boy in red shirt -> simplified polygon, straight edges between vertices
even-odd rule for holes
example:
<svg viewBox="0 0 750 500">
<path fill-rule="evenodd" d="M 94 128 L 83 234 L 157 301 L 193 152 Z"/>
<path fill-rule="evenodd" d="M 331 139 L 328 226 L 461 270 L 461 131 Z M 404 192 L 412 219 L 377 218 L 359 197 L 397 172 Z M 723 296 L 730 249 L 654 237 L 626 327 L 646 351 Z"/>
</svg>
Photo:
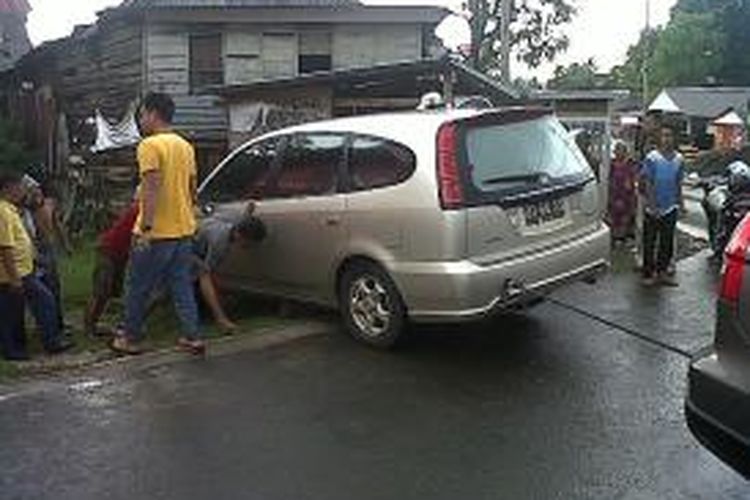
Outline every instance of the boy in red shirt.
<svg viewBox="0 0 750 500">
<path fill-rule="evenodd" d="M 88 336 L 110 335 L 112 332 L 101 332 L 97 331 L 97 325 L 109 302 L 113 298 L 121 296 L 130 252 L 133 229 L 139 213 L 138 204 L 134 204 L 121 214 L 111 227 L 99 236 L 98 240 L 96 265 L 93 274 L 93 285 L 92 294 L 85 316 L 85 330 Z"/>
</svg>

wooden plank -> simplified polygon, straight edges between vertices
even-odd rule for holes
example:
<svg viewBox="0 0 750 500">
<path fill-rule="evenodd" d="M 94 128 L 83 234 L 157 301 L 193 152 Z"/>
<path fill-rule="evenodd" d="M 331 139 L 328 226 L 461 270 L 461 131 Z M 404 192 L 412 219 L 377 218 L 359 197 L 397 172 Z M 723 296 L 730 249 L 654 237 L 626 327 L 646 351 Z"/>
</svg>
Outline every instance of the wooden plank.
<svg viewBox="0 0 750 500">
<path fill-rule="evenodd" d="M 263 78 L 263 66 L 261 60 L 257 57 L 253 59 L 241 59 L 229 57 L 225 59 L 225 83 L 228 85 L 236 85 L 250 83 Z"/>
<path fill-rule="evenodd" d="M 263 76 L 266 78 L 278 78 L 294 76 L 297 74 L 297 59 L 298 43 L 296 33 L 263 33 L 262 42 L 262 58 Z"/>
<path fill-rule="evenodd" d="M 415 109 L 419 103 L 419 99 L 413 98 L 342 98 L 334 100 L 334 107 L 359 108 L 372 108 L 381 109 L 385 108 L 400 109 Z"/>
<path fill-rule="evenodd" d="M 299 34 L 299 51 L 301 55 L 331 55 L 332 51 L 332 33 L 329 31 L 301 31 Z"/>
<path fill-rule="evenodd" d="M 175 94 L 188 94 L 190 89 L 190 79 L 188 71 L 189 63 L 189 40 L 187 32 L 175 31 L 174 27 L 166 27 L 157 25 L 148 27 L 146 42 L 146 51 L 148 55 L 146 66 L 147 76 L 146 81 L 147 89 Z"/>
<path fill-rule="evenodd" d="M 371 66 L 371 65 L 392 63 L 404 61 L 415 61 L 421 59 L 421 31 L 418 26 L 402 25 L 369 25 L 365 26 L 347 25 L 335 28 L 333 36 L 333 62 L 336 69 Z"/>
<path fill-rule="evenodd" d="M 253 55 L 260 56 L 262 49 L 262 39 L 260 33 L 249 31 L 241 31 L 231 30 L 226 32 L 225 37 L 225 56 L 238 55 Z"/>
</svg>

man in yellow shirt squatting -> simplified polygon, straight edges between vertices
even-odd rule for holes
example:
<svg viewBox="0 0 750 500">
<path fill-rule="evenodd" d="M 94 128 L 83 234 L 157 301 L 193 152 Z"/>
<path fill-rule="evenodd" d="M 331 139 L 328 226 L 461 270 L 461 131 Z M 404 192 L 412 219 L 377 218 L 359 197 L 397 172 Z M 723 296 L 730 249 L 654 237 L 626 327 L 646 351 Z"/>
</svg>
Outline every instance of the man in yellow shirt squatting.
<svg viewBox="0 0 750 500">
<path fill-rule="evenodd" d="M 193 238 L 196 228 L 194 205 L 197 186 L 197 171 L 193 146 L 170 128 L 176 107 L 170 96 L 159 93 L 150 93 L 143 100 L 140 113 L 141 128 L 146 138 L 140 143 L 137 153 L 140 178 L 140 213 L 134 228 L 134 242 L 131 254 L 126 296 L 124 330 L 113 339 L 111 348 L 119 354 L 133 355 L 142 353 L 143 325 L 151 298 L 157 288 L 162 287 L 169 291 L 181 324 L 181 336 L 178 341 L 179 348 L 195 354 L 203 354 L 206 349 L 199 330 L 198 310 L 192 282 Z"/>
</svg>

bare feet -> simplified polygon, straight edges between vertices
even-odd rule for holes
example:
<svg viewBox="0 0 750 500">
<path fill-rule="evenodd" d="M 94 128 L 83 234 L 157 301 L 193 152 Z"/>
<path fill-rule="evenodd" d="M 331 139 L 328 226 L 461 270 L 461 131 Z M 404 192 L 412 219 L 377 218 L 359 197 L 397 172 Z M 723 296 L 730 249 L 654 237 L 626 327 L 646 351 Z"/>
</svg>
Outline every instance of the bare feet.
<svg viewBox="0 0 750 500">
<path fill-rule="evenodd" d="M 226 335 L 234 335 L 239 329 L 238 325 L 227 318 L 217 319 L 217 324 L 221 332 Z"/>
</svg>

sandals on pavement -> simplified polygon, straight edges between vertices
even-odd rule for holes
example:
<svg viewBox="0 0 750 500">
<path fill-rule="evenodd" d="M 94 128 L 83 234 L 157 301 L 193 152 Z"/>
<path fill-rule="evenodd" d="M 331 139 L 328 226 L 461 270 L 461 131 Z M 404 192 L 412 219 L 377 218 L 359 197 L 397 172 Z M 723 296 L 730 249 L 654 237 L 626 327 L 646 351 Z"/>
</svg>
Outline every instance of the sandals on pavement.
<svg viewBox="0 0 750 500">
<path fill-rule="evenodd" d="M 112 338 L 112 339 L 108 344 L 109 348 L 115 353 L 122 356 L 136 356 L 144 353 L 143 349 L 130 341 L 124 336 L 119 335 Z"/>
<path fill-rule="evenodd" d="M 179 338 L 177 344 L 177 348 L 182 351 L 190 354 L 196 356 L 204 356 L 206 353 L 207 347 L 205 342 L 198 340 L 192 340 L 185 338 Z"/>
</svg>

